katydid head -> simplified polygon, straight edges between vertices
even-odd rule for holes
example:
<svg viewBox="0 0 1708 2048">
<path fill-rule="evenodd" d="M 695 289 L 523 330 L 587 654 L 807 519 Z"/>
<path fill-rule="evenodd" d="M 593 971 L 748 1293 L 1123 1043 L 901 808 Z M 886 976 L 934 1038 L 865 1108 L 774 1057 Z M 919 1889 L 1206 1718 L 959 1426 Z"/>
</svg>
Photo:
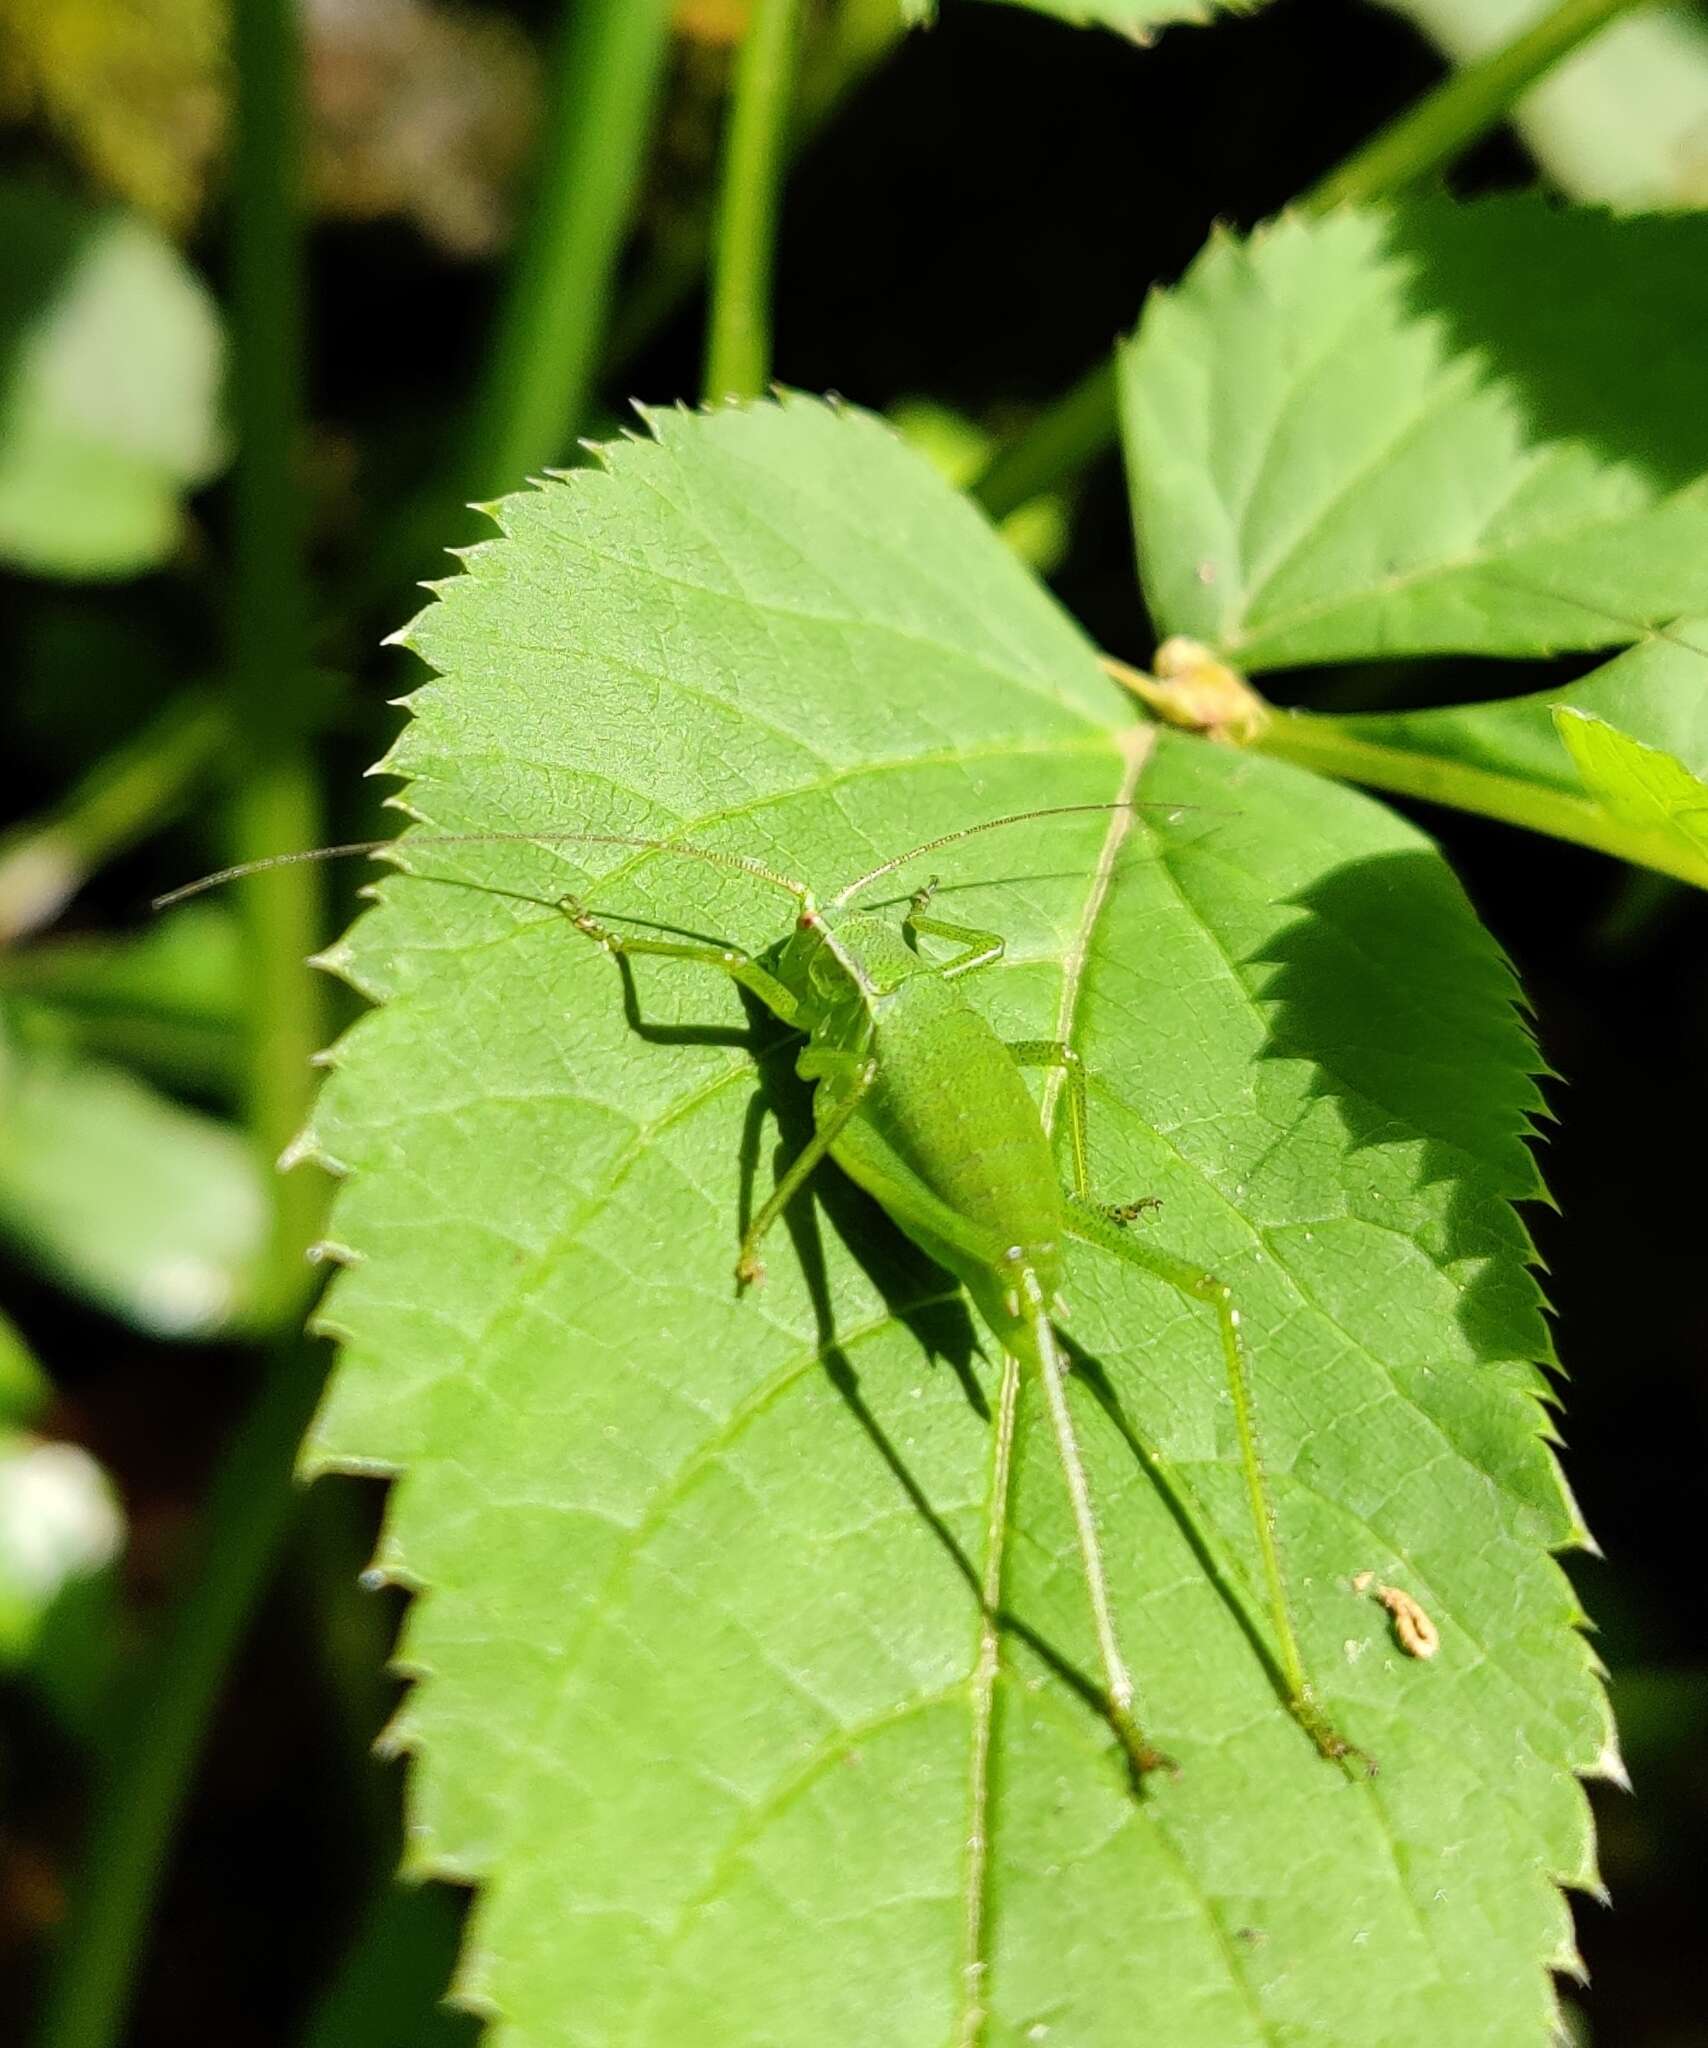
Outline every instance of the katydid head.
<svg viewBox="0 0 1708 2048">
<path fill-rule="evenodd" d="M 821 908 L 808 899 L 804 902 L 794 929 L 777 954 L 776 972 L 790 988 L 820 1004 L 831 1004 L 853 992 L 871 993 L 875 988 L 891 989 L 914 974 L 933 971 L 906 943 L 900 925 L 867 912 L 844 910 L 834 904 Z"/>
</svg>

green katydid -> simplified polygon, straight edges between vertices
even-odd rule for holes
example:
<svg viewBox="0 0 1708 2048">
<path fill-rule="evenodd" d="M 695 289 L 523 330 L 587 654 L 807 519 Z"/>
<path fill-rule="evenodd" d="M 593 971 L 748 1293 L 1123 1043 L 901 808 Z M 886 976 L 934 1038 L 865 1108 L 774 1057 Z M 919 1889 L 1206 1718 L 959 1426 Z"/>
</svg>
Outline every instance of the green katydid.
<svg viewBox="0 0 1708 2048">
<path fill-rule="evenodd" d="M 908 1237 L 963 1285 L 993 1336 L 1042 1387 L 1074 1519 L 1104 1679 L 1104 1710 L 1136 1774 L 1173 1766 L 1141 1731 L 1132 1678 L 1116 1632 L 1095 1514 L 1065 1391 L 1066 1367 L 1052 1320 L 1067 1314 L 1060 1290 L 1069 1237 L 1110 1254 L 1209 1308 L 1216 1317 L 1282 1681 L 1290 1710 L 1325 1758 L 1368 1760 L 1335 1730 L 1313 1697 L 1285 1590 L 1270 1495 L 1256 1440 L 1252 1382 L 1238 1306 L 1219 1277 L 1138 1238 L 1125 1229 L 1154 1204 L 1148 1199 L 1106 1206 L 1091 1197 L 1085 1072 L 1073 1047 L 1050 1039 L 1005 1043 L 956 985 L 1004 957 L 1002 936 L 930 915 L 936 877 L 915 890 L 899 922 L 851 906 L 870 885 L 923 857 L 979 833 L 1065 813 L 1135 806 L 1086 804 L 1012 813 L 933 838 L 868 870 L 820 905 L 810 887 L 739 853 L 676 841 L 597 833 L 481 833 L 416 836 L 411 847 L 503 841 L 611 845 L 688 858 L 736 871 L 789 895 L 797 906 L 792 930 L 761 956 L 698 939 L 626 936 L 609 928 L 574 894 L 557 900 L 574 929 L 617 958 L 649 957 L 710 967 L 735 982 L 806 1040 L 795 1070 L 813 1089 L 813 1135 L 783 1173 L 742 1236 L 735 1272 L 743 1289 L 762 1281 L 761 1242 L 826 1158 L 866 1191 Z M 1063 1188 L 1040 1113 L 1020 1076 L 1023 1066 L 1054 1066 L 1064 1073 L 1073 1187 Z M 382 841 L 293 853 L 220 871 L 157 898 L 156 908 L 274 865 L 387 851 Z M 958 949 L 938 962 L 918 950 L 922 938 Z"/>
</svg>

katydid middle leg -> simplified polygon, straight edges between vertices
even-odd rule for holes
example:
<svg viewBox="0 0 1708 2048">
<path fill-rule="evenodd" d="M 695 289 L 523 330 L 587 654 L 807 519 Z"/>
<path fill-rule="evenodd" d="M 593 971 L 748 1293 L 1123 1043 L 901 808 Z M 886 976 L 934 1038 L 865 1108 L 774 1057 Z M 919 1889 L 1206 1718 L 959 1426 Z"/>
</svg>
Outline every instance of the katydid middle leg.
<svg viewBox="0 0 1708 2048">
<path fill-rule="evenodd" d="M 1069 1135 L 1074 1177 L 1073 1192 L 1084 1202 L 1092 1204 L 1089 1164 L 1087 1086 L 1083 1061 L 1077 1051 L 1063 1040 L 1011 1040 L 1007 1049 L 1019 1066 L 1060 1068 L 1065 1076 Z M 1157 1197 L 1143 1197 L 1120 1205 L 1096 1205 L 1112 1222 L 1129 1222 L 1161 1205 Z"/>
</svg>

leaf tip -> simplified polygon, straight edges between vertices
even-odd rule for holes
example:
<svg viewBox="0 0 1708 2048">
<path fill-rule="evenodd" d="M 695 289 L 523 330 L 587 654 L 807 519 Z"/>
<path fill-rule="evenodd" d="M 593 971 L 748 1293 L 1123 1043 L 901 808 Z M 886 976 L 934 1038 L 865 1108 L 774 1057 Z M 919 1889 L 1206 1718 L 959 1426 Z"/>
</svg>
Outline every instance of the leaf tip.
<svg viewBox="0 0 1708 2048">
<path fill-rule="evenodd" d="M 279 1174 L 288 1173 L 303 1164 L 310 1163 L 321 1166 L 332 1172 L 339 1171 L 322 1150 L 312 1125 L 308 1125 L 293 1138 L 278 1155 L 275 1165 Z"/>
<path fill-rule="evenodd" d="M 363 1263 L 364 1255 L 351 1247 L 331 1238 L 322 1238 L 310 1244 L 304 1256 L 311 1265 L 334 1264 L 347 1269 Z"/>
<path fill-rule="evenodd" d="M 1624 1793 L 1632 1792 L 1631 1779 L 1618 1746 L 1617 1736 L 1610 1728 L 1593 1763 L 1586 1768 L 1583 1775 L 1610 1783 Z"/>
</svg>

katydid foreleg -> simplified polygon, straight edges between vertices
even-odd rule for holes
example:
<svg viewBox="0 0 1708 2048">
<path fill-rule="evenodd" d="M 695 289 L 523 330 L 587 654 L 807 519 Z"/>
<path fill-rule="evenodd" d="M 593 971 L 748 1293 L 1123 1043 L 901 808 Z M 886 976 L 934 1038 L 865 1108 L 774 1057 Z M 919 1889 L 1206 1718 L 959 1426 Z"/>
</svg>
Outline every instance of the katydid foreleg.
<svg viewBox="0 0 1708 2048">
<path fill-rule="evenodd" d="M 614 933 L 587 911 L 578 897 L 567 894 L 558 899 L 556 907 L 585 935 L 614 957 L 650 956 L 700 964 L 714 968 L 750 991 L 785 1024 L 805 1028 L 795 996 L 777 978 L 740 949 L 693 941 L 646 939 Z"/>
<path fill-rule="evenodd" d="M 903 922 L 904 930 L 911 934 L 938 938 L 964 947 L 962 952 L 935 967 L 935 971 L 945 981 L 995 964 L 1003 958 L 1007 943 L 1000 934 L 957 924 L 925 915 L 925 911 L 939 884 L 934 877 L 914 894 Z"/>
</svg>

